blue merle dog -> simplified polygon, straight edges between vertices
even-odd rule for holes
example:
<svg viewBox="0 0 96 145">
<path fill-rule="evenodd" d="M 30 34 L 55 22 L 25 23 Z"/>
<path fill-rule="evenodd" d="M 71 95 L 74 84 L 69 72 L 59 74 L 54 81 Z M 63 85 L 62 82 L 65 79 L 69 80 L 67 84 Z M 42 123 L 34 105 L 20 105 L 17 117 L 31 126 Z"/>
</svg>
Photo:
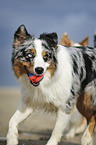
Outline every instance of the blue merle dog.
<svg viewBox="0 0 96 145">
<path fill-rule="evenodd" d="M 92 136 L 96 122 L 96 49 L 89 47 L 66 47 L 58 44 L 58 37 L 56 33 L 45 33 L 41 34 L 39 38 L 33 36 L 28 33 L 24 25 L 21 25 L 17 30 L 14 35 L 14 40 L 12 56 L 12 66 L 14 73 L 18 80 L 21 84 L 21 98 L 20 103 L 17 110 L 9 122 L 9 128 L 7 136 L 7 145 L 18 145 L 18 125 L 30 115 L 34 111 L 38 110 L 42 110 L 53 113 L 56 113 L 57 115 L 56 123 L 51 136 L 49 140 L 46 145 L 57 145 L 60 141 L 64 130 L 71 116 L 71 113 L 74 109 L 76 105 L 78 109 L 82 115 L 86 117 L 88 125 L 85 131 L 81 141 L 81 145 L 92 145 Z"/>
</svg>

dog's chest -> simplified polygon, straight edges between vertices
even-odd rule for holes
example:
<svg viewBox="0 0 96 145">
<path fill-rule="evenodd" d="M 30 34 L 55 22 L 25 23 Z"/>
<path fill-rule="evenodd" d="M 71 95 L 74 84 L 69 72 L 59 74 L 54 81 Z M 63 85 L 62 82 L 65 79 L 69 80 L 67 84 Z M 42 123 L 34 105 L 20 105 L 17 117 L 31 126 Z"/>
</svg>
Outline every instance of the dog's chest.
<svg viewBox="0 0 96 145">
<path fill-rule="evenodd" d="M 55 112 L 57 111 L 59 107 L 61 107 L 65 104 L 66 98 L 64 98 L 64 94 L 62 90 L 62 89 L 59 88 L 55 85 L 50 86 L 52 85 L 50 85 L 46 87 L 42 86 L 36 87 L 34 87 L 30 85 L 26 86 L 28 87 L 23 87 L 22 90 L 22 98 L 25 104 L 26 102 L 26 104 L 31 106 L 35 109 L 42 109 L 49 112 Z"/>
<path fill-rule="evenodd" d="M 25 104 L 31 106 L 34 110 L 38 109 L 39 110 L 43 110 L 49 112 L 57 112 L 58 108 L 57 106 L 58 106 L 55 102 L 52 94 L 49 94 L 49 96 L 47 91 L 44 91 L 43 93 L 43 91 L 37 88 L 31 89 L 31 90 L 27 88 L 27 90 L 26 88 L 23 92 L 24 94 L 22 98 L 22 99 L 24 103 Z"/>
</svg>

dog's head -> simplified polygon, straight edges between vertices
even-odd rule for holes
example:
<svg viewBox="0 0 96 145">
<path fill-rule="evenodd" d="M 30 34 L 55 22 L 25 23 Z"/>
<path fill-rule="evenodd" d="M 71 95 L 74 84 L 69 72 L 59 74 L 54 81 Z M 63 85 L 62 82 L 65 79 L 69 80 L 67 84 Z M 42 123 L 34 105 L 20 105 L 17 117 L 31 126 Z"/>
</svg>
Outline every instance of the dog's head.
<svg viewBox="0 0 96 145">
<path fill-rule="evenodd" d="M 39 38 L 35 38 L 35 37 L 30 35 L 27 31 L 24 25 L 21 25 L 17 30 L 14 35 L 14 40 L 13 47 L 14 47 L 12 55 L 12 59 L 13 69 L 17 78 L 21 77 L 23 74 L 27 74 L 31 79 L 31 76 L 36 77 L 33 79 L 39 79 L 39 77 L 43 76 L 44 78 L 44 74 L 48 71 L 50 72 L 50 76 L 52 77 L 56 68 L 57 60 L 56 61 L 56 56 L 57 48 L 58 38 L 56 33 L 45 33 L 41 34 Z M 38 83 L 36 82 L 35 82 L 33 83 Z"/>
</svg>

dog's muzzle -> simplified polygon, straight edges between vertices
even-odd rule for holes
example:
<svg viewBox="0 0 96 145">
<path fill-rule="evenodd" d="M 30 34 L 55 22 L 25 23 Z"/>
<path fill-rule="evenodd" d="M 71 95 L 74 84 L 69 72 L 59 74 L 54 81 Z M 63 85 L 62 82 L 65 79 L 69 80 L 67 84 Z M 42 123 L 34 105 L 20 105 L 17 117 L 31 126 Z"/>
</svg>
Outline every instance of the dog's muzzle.
<svg viewBox="0 0 96 145">
<path fill-rule="evenodd" d="M 44 70 L 42 67 L 42 69 L 38 67 L 37 68 L 35 71 L 37 71 L 37 74 L 39 75 L 35 75 L 31 73 L 27 70 L 26 66 L 24 66 L 28 76 L 32 85 L 36 87 L 37 85 L 38 87 L 40 83 L 44 77 L 44 74 L 42 74 Z M 40 75 L 41 74 L 43 75 Z"/>
</svg>

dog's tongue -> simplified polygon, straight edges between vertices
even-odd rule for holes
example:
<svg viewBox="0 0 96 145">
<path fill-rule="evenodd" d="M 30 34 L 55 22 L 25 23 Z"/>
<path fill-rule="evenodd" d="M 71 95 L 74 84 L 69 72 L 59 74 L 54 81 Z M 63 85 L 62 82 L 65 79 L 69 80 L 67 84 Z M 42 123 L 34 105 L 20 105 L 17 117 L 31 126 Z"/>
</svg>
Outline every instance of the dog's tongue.
<svg viewBox="0 0 96 145">
<path fill-rule="evenodd" d="M 44 75 L 40 75 L 40 76 L 29 73 L 29 78 L 31 82 L 32 85 L 34 86 L 38 86 L 40 82 L 40 80 L 41 82 L 44 77 Z"/>
</svg>

